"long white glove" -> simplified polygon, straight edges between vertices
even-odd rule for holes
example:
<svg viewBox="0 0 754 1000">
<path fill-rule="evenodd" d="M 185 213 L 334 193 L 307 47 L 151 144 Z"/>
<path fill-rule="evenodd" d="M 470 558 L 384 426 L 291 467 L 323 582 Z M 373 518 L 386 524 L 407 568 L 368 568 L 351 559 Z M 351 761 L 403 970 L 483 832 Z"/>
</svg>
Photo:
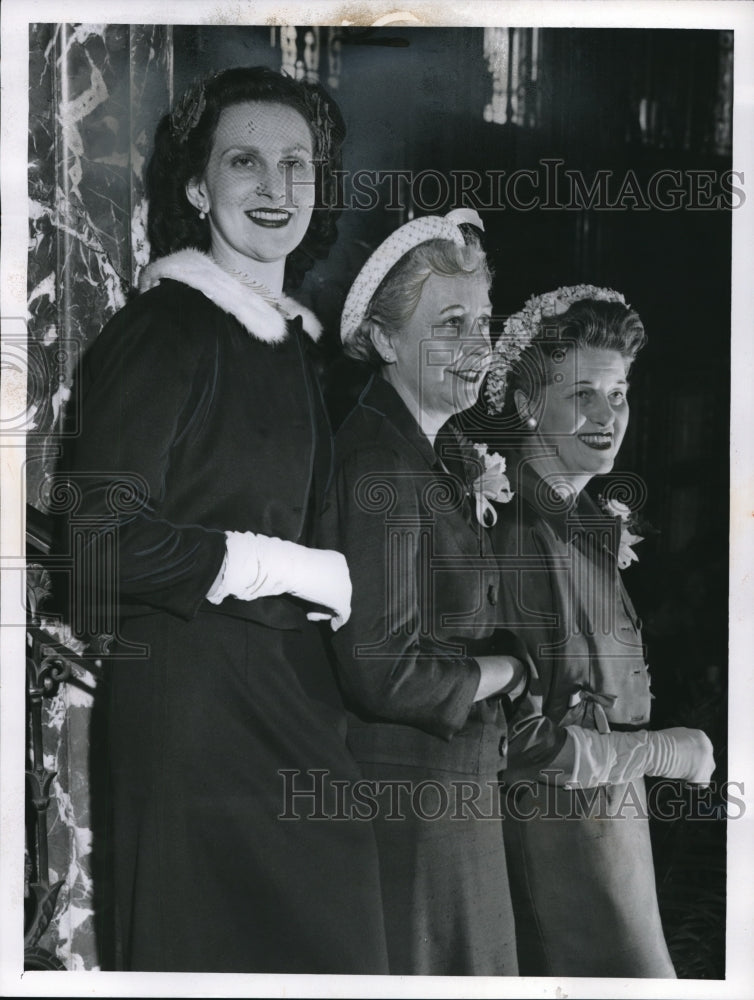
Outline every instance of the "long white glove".
<svg viewBox="0 0 754 1000">
<path fill-rule="evenodd" d="M 666 777 L 704 785 L 708 784 L 715 766 L 711 743 L 703 731 L 678 727 L 659 731 L 613 732 L 605 734 L 575 726 L 567 726 L 567 742 L 550 768 L 555 769 L 563 764 L 563 773 L 556 778 L 556 783 L 576 788 L 587 788 L 602 784 L 620 784 L 646 775 Z"/>
<path fill-rule="evenodd" d="M 702 730 L 678 727 L 649 733 L 654 750 L 646 773 L 649 775 L 680 779 L 691 783 L 708 785 L 715 766 L 712 743 Z"/>
<path fill-rule="evenodd" d="M 307 617 L 311 620 L 330 618 L 334 632 L 350 618 L 352 589 L 347 563 L 342 553 L 332 550 L 312 548 L 278 538 L 249 532 L 227 531 L 226 536 L 226 556 L 221 570 L 207 596 L 210 602 L 217 605 L 230 595 L 246 601 L 262 597 L 289 594 L 320 606 L 323 610 L 307 612 Z"/>
</svg>

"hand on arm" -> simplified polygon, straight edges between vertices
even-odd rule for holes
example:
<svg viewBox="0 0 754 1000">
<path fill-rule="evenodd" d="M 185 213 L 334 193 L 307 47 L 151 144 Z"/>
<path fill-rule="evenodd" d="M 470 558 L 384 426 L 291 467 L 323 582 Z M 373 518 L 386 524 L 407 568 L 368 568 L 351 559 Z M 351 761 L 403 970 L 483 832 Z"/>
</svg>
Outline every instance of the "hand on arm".
<svg viewBox="0 0 754 1000">
<path fill-rule="evenodd" d="M 491 655 L 475 657 L 480 669 L 480 681 L 474 698 L 475 702 L 481 701 L 493 695 L 500 694 L 508 694 L 512 699 L 522 690 L 526 680 L 526 669 L 523 663 L 517 658 L 506 655 Z"/>
<path fill-rule="evenodd" d="M 219 604 L 230 595 L 246 601 L 262 597 L 290 594 L 327 610 L 311 611 L 307 615 L 312 621 L 329 617 L 334 631 L 347 622 L 351 611 L 351 582 L 345 558 L 340 552 L 326 549 L 314 549 L 292 542 L 250 532 L 226 532 L 226 555 L 222 570 L 206 597 L 212 604 Z"/>
<path fill-rule="evenodd" d="M 603 784 L 618 784 L 647 775 L 667 777 L 702 784 L 709 782 L 714 766 L 710 741 L 702 731 L 677 728 L 655 732 L 643 731 L 601 733 L 574 725 L 561 725 L 544 714 L 544 694 L 559 683 L 550 660 L 535 657 L 531 664 L 532 682 L 522 703 L 518 706 L 510 728 L 509 764 L 539 774 L 541 778 L 559 785 L 587 788 Z M 527 557 L 538 554 L 543 562 L 533 568 L 519 571 L 500 555 L 501 573 L 500 601 L 507 610 L 507 621 L 528 622 L 532 614 L 542 616 L 555 614 L 559 620 L 568 620 L 568 611 L 554 582 L 556 578 L 547 565 L 548 545 L 534 529 L 522 540 L 513 535 L 503 536 L 498 547 L 498 552 L 517 551 L 520 544 Z M 546 626 L 528 630 L 527 642 L 532 653 L 541 645 L 550 646 L 558 636 Z"/>
<path fill-rule="evenodd" d="M 350 706 L 365 716 L 413 726 L 448 740 L 466 723 L 480 680 L 480 667 L 475 658 L 436 640 L 434 630 L 440 617 L 435 601 L 442 598 L 442 591 L 433 591 L 431 530 L 421 509 L 420 497 L 431 476 L 414 471 L 404 458 L 387 446 L 377 445 L 351 452 L 340 463 L 322 520 L 321 537 L 326 545 L 344 551 L 353 579 L 354 597 L 353 616 L 332 642 L 343 693 Z M 490 692 L 507 683 L 509 676 L 504 670 Z"/>
</svg>

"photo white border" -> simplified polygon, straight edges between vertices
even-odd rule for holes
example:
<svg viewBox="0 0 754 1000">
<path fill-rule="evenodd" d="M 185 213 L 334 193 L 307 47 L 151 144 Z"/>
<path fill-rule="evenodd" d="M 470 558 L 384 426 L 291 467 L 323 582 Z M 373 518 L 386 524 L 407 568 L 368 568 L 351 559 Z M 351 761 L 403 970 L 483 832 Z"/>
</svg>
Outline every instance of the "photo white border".
<svg viewBox="0 0 754 1000">
<path fill-rule="evenodd" d="M 21 555 L 24 551 L 24 449 L 15 441 L 0 440 L 0 607 L 2 611 L 0 698 L 0 996 L 120 996 L 539 997 L 653 997 L 740 1000 L 754 996 L 754 806 L 752 764 L 754 760 L 754 670 L 749 669 L 754 647 L 754 197 L 754 4 L 724 0 L 479 0 L 467 3 L 424 0 L 393 4 L 374 0 L 354 2 L 209 2 L 205 0 L 4 0 L 1 10 L 2 119 L 0 177 L 3 210 L 0 267 L 0 316 L 6 336 L 26 317 L 28 79 L 28 25 L 35 22 L 219 24 L 408 24 L 412 25 L 679 28 L 731 29 L 735 30 L 734 127 L 733 170 L 743 172 L 746 201 L 733 212 L 732 331 L 729 776 L 746 782 L 746 815 L 728 825 L 727 980 L 667 980 L 375 977 L 49 972 L 22 972 L 24 733 L 24 591 Z M 17 412 L 18 379 L 4 377 L 0 386 L 0 414 Z M 668 289 L 668 294 L 703 295 L 703 289 Z"/>
</svg>

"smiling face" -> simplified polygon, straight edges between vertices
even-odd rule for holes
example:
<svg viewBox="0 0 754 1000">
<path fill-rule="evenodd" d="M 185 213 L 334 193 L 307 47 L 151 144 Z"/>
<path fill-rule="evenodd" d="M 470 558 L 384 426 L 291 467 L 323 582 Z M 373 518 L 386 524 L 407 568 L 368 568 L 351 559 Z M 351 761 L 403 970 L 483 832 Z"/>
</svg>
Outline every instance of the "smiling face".
<svg viewBox="0 0 754 1000">
<path fill-rule="evenodd" d="M 208 214 L 212 253 L 217 259 L 244 269 L 249 260 L 268 263 L 283 261 L 301 242 L 310 224 L 314 202 L 313 136 L 305 120 L 296 110 L 284 104 L 253 101 L 226 107 L 220 114 L 208 163 L 203 175 L 187 184 L 187 197 L 196 208 Z"/>
<path fill-rule="evenodd" d="M 552 351 L 546 361 L 548 382 L 540 391 L 537 432 L 540 438 L 557 450 L 557 455 L 548 460 L 550 472 L 568 481 L 587 480 L 594 475 L 611 471 L 624 437 L 629 417 L 627 372 L 628 362 L 617 350 L 573 346 Z M 577 481 L 576 486 L 579 490 L 582 484 Z"/>
<path fill-rule="evenodd" d="M 416 404 L 412 407 L 435 423 L 442 423 L 454 414 L 470 407 L 476 400 L 490 360 L 489 322 L 491 309 L 486 275 L 476 273 L 445 276 L 430 274 L 425 281 L 416 307 L 410 319 L 398 333 L 389 337 L 393 363 L 382 372 L 406 400 Z"/>
</svg>

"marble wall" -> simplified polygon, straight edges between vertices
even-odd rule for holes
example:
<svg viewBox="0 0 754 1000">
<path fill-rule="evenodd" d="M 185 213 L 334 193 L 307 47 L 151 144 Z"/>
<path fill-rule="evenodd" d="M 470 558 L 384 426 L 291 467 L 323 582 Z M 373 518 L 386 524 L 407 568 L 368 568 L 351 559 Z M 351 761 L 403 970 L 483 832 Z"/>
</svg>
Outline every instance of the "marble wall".
<svg viewBox="0 0 754 1000">
<path fill-rule="evenodd" d="M 30 27 L 29 191 L 28 336 L 30 430 L 27 453 L 27 502 L 43 511 L 48 510 L 50 482 L 60 444 L 61 420 L 80 356 L 108 318 L 121 306 L 149 255 L 143 176 L 148 149 L 158 117 L 169 107 L 172 83 L 172 29 L 168 26 L 35 24 Z M 92 733 L 96 674 L 80 669 L 44 706 L 45 767 L 56 773 L 49 815 L 50 883 L 64 879 L 54 918 L 39 943 L 70 969 L 97 969 L 109 944 L 98 939 L 95 926 L 101 916 L 94 895 L 93 815 L 90 793 L 90 753 L 98 744 Z M 76 414 L 67 414 L 64 433 L 76 434 Z"/>
<path fill-rule="evenodd" d="M 30 226 L 28 333 L 37 375 L 31 400 L 35 437 L 41 442 L 28 470 L 28 502 L 45 510 L 45 482 L 54 463 L 58 424 L 80 354 L 108 318 L 123 304 L 128 290 L 148 256 L 145 230 L 144 165 L 155 123 L 169 105 L 172 65 L 172 28 L 163 26 L 38 24 L 30 28 L 29 194 Z"/>
</svg>

